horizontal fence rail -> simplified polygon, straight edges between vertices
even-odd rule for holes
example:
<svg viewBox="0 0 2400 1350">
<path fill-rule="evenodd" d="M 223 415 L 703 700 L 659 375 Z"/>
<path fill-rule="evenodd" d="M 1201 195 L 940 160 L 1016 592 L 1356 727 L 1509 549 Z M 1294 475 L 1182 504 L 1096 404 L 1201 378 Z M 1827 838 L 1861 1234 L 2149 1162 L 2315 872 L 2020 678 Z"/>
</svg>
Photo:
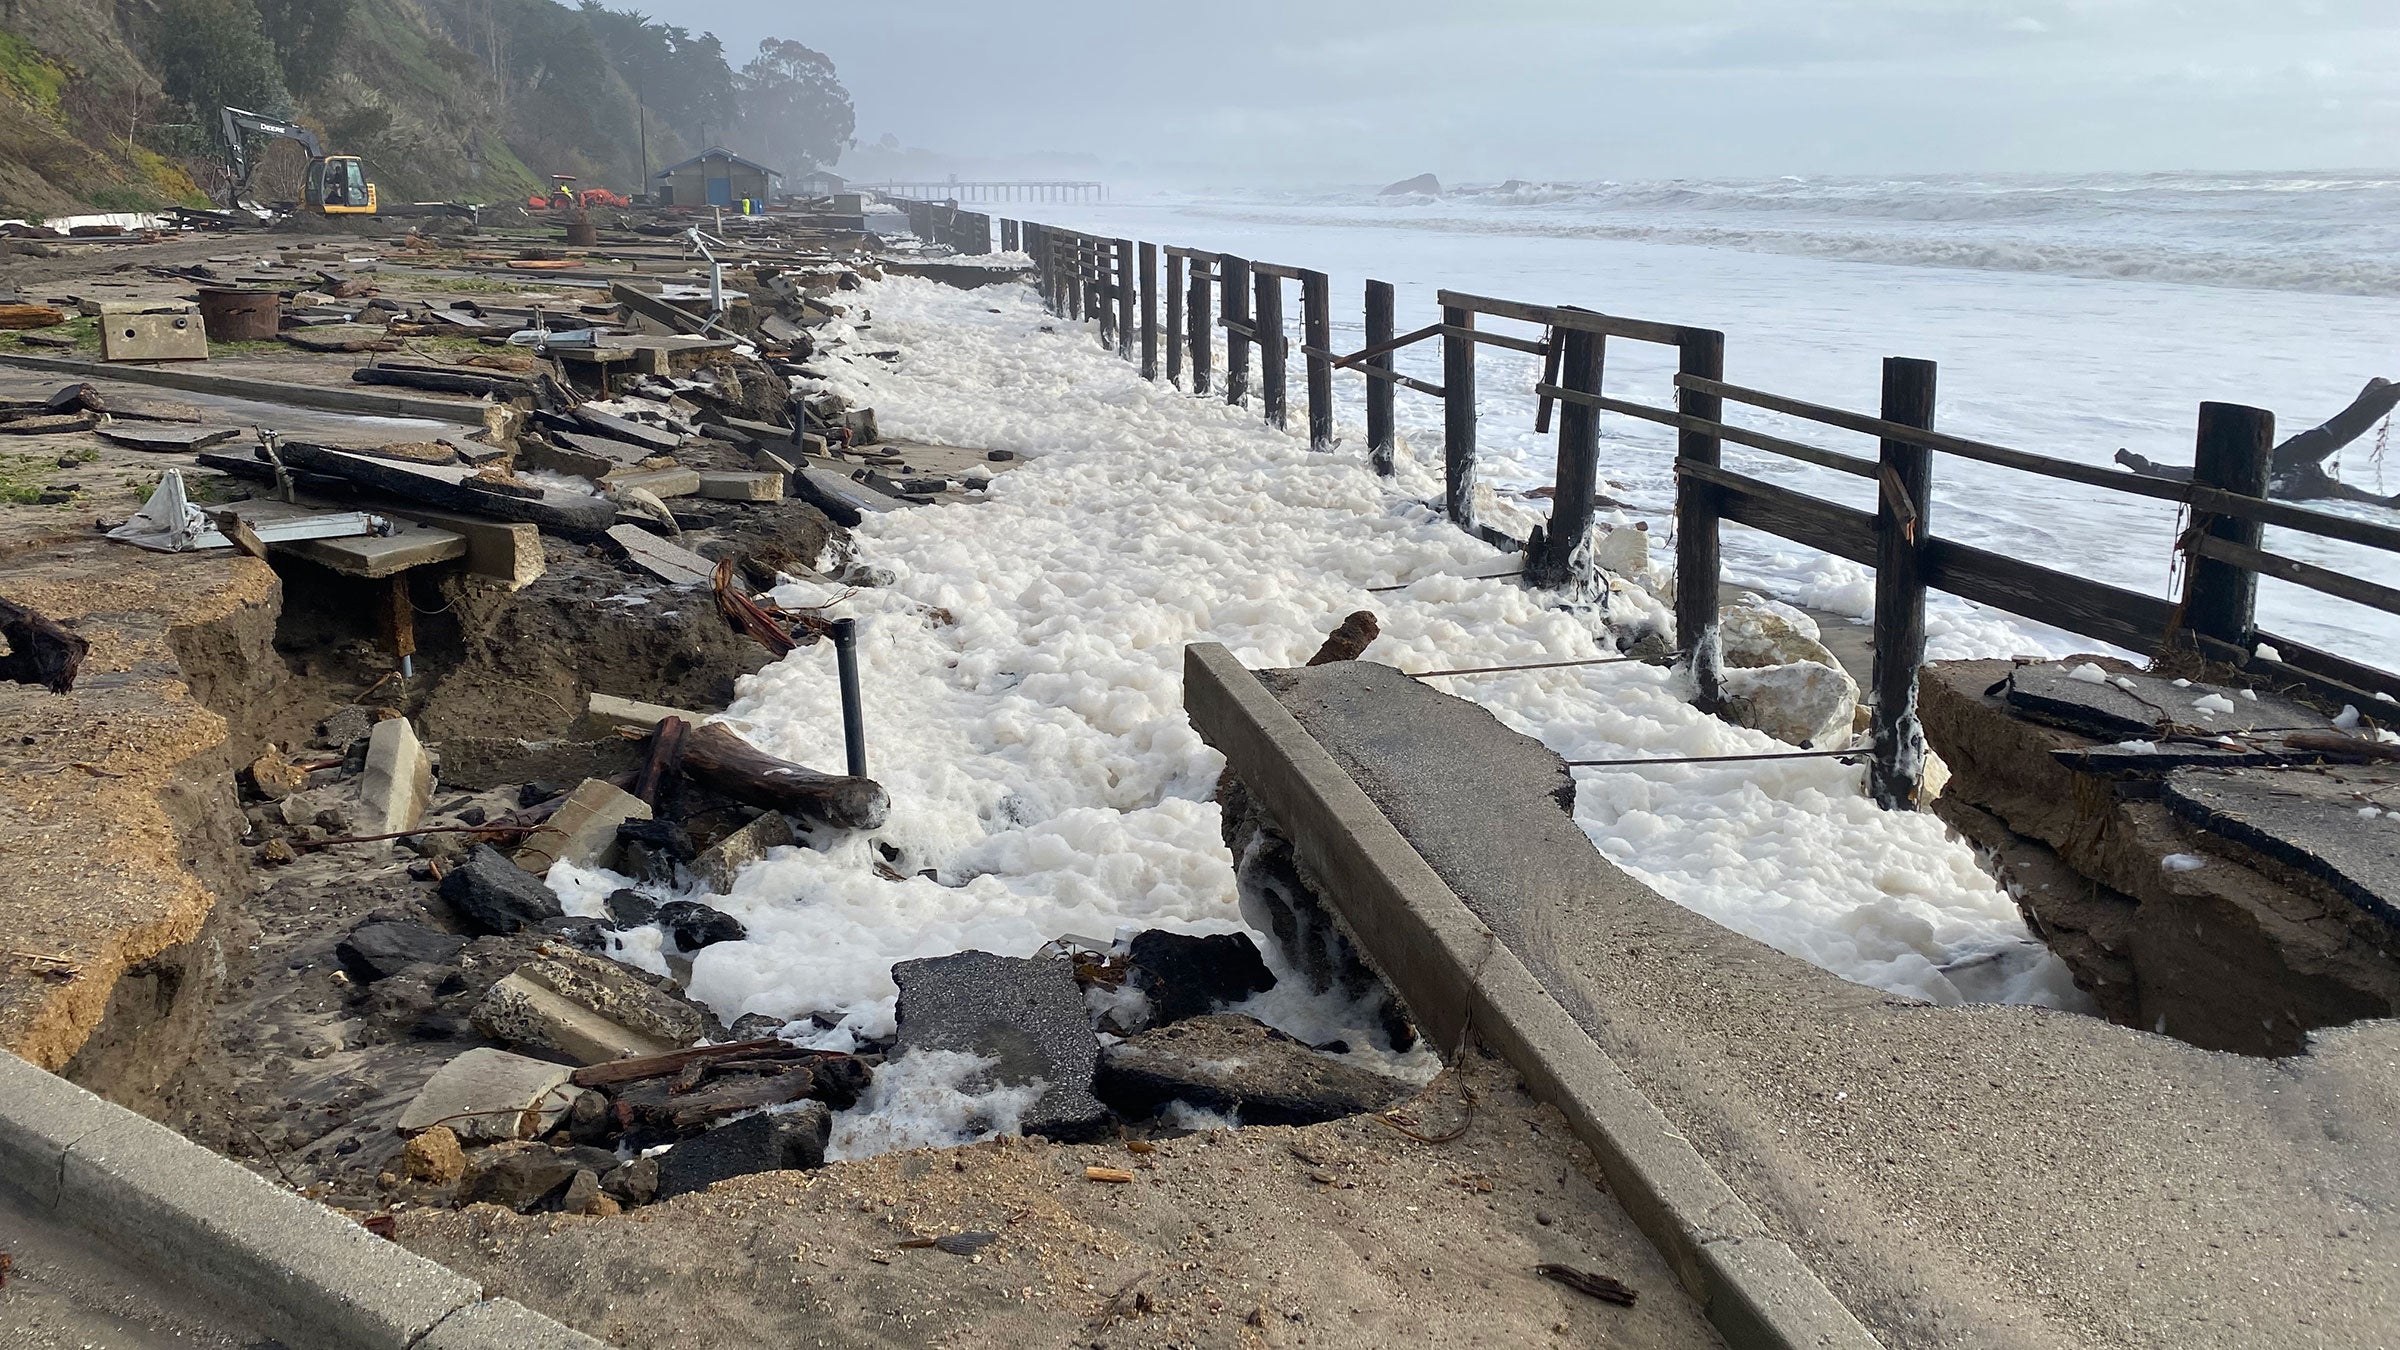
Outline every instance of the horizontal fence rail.
<svg viewBox="0 0 2400 1350">
<path fill-rule="evenodd" d="M 1348 354 L 1333 349 L 1331 283 L 1324 272 L 1187 248 L 1100 238 L 1046 225 L 1003 221 L 1001 230 L 1034 257 L 1037 286 L 1051 312 L 1093 325 L 1101 344 L 1140 364 L 1142 376 L 1248 406 L 1255 347 L 1258 403 L 1269 425 L 1288 427 L 1287 286 L 1298 284 L 1309 447 L 1335 450 L 1334 376 L 1363 380 L 1368 461 L 1379 474 L 1395 472 L 1394 397 L 1402 389 L 1443 403 L 1443 510 L 1461 528 L 1525 557 L 1526 584 L 1588 593 L 1595 584 L 1587 543 L 1597 498 L 1600 415 L 1609 413 L 1676 432 L 1676 627 L 1699 707 L 1717 712 L 1725 696 L 1717 631 L 1722 521 L 1756 529 L 1875 569 L 1869 789 L 1887 807 L 1914 805 L 1921 790 L 1925 746 L 1915 711 L 1915 680 L 1923 661 L 1925 596 L 1931 589 L 2136 652 L 2194 651 L 2286 687 L 2369 706 L 2379 694 L 2400 697 L 2400 675 L 2256 629 L 2256 581 L 2264 576 L 2398 615 L 2400 589 L 2264 549 L 2265 526 L 2400 554 L 2400 529 L 2267 499 L 2274 419 L 2268 411 L 2217 402 L 2200 405 L 2192 482 L 2144 476 L 1961 437 L 1934 429 L 1936 365 L 1900 357 L 1884 362 L 1881 407 L 1871 416 L 1728 382 L 1719 331 L 1441 289 L 1436 321 L 1398 333 L 1393 286 L 1369 279 L 1362 302 L 1364 346 Z M 2168 600 L 1939 537 L 1932 507 L 1937 455 L 2171 504 L 2190 516 L 2178 540 L 2182 593 Z M 1532 355 L 1542 366 L 1529 389 L 1539 434 L 1557 424 L 1558 456 L 1550 518 L 1520 541 L 1475 519 L 1478 349 Z M 1873 482 L 1874 509 L 1845 505 L 1724 467 L 1726 443 Z M 1655 407 L 1605 392 L 1606 348 L 1612 338 L 1675 351 L 1674 407 Z M 1726 422 L 1728 404 L 1874 440 L 1873 455 L 1824 447 Z M 1442 373 L 1439 384 L 1395 370 L 1398 352 L 1438 342 Z M 1213 333 L 1224 333 L 1224 368 L 1212 372 Z M 1490 328 L 1490 321 L 1531 325 L 1535 333 Z M 1164 328 L 1159 327 L 1160 260 L 1164 260 Z"/>
</svg>

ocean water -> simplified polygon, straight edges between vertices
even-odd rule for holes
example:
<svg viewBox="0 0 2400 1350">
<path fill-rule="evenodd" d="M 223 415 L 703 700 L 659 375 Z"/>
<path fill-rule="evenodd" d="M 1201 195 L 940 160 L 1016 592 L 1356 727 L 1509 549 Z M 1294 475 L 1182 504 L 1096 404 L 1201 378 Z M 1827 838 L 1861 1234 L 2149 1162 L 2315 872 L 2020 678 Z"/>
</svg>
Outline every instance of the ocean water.
<svg viewBox="0 0 2400 1350">
<path fill-rule="evenodd" d="M 1333 275 L 1337 346 L 1362 346 L 1361 283 L 1370 276 L 1396 284 L 1401 332 L 1435 321 L 1440 288 L 1723 329 L 1729 381 L 1863 412 L 1876 409 L 1881 357 L 1909 355 L 1941 363 L 1937 426 L 1960 434 L 2101 466 L 2122 446 L 2159 461 L 2189 463 L 2199 403 L 2213 399 L 2269 408 L 2286 436 L 2332 416 L 2373 376 L 2400 377 L 2400 174 L 2149 175 L 1501 185 L 1395 197 L 1364 189 L 1295 193 L 1174 194 L 1022 209 L 1057 225 L 1322 269 Z M 1932 529 L 1942 536 L 2152 594 L 2173 595 L 2177 508 L 2165 504 L 1936 456 Z M 1488 347 L 1478 354 L 1484 476 L 1500 488 L 1522 490 L 1551 481 L 1555 439 L 1532 433 L 1534 359 Z M 1861 616 L 1872 606 L 1868 571 L 1741 528 L 1728 529 L 1728 575 L 1804 604 Z M 2260 625 L 2275 633 L 2389 667 L 2400 660 L 2400 618 L 2272 580 L 2261 583 Z M 1671 525 L 1672 433 L 1628 418 L 1603 416 L 1603 475 L 1628 517 Z M 2093 641 L 1938 598 L 1930 625 L 1934 656 L 2093 651 Z M 1608 392 L 1657 406 L 1671 404 L 1672 353 L 1617 340 L 1607 348 Z M 1853 505 L 1871 506 L 1865 481 L 1728 445 L 1728 466 Z M 2400 555 L 2269 529 L 2268 549 L 2399 586 Z M 2400 494 L 2400 463 L 2372 432 L 2339 458 L 2343 478 L 2368 490 Z M 1867 438 L 1742 409 L 1731 420 L 1829 448 L 1873 454 Z M 1402 391 L 1399 424 L 1420 455 L 1439 453 L 1439 406 Z M 1402 353 L 1401 368 L 1439 381 L 1439 349 L 1429 342 Z M 1361 379 L 1338 377 L 1343 422 L 1358 423 Z M 2400 511 L 2328 502 L 2319 509 L 2395 524 Z"/>
</svg>

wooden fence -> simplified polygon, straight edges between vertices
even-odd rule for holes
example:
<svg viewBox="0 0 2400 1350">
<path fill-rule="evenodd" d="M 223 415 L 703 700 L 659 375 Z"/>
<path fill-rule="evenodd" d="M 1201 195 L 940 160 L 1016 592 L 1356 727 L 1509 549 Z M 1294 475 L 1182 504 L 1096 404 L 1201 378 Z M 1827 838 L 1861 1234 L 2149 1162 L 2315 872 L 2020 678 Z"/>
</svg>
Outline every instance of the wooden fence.
<svg viewBox="0 0 2400 1350">
<path fill-rule="evenodd" d="M 1599 415 L 1608 412 L 1676 431 L 1677 629 L 1701 708 L 1718 711 L 1724 694 L 1717 636 L 1721 522 L 1730 521 L 1873 567 L 1876 580 L 1869 787 L 1886 807 L 1916 803 L 1925 759 L 1914 690 L 1925 647 L 1925 595 L 1930 588 L 2139 653 L 2192 650 L 2270 684 L 2371 708 L 2378 694 L 2400 698 L 2400 675 L 2256 628 L 2256 579 L 2265 575 L 2397 615 L 2400 590 L 2262 549 L 2266 524 L 2400 554 L 2400 529 L 2266 499 L 2273 414 L 2233 404 L 2200 405 L 2194 482 L 2148 478 L 1935 431 L 1935 363 L 1886 359 L 1878 413 L 1855 413 L 1727 382 L 1722 332 L 1441 290 L 1439 321 L 1396 335 L 1394 287 L 1371 279 L 1364 288 L 1364 346 L 1349 355 L 1332 350 L 1330 284 L 1325 273 L 1220 254 L 1095 236 L 1031 222 L 1003 222 L 1003 234 L 1034 257 L 1039 289 L 1052 313 L 1096 325 L 1101 342 L 1140 364 L 1142 375 L 1208 395 L 1214 374 L 1228 403 L 1250 402 L 1250 349 L 1259 349 L 1259 397 L 1269 424 L 1286 427 L 1289 344 L 1283 309 L 1287 283 L 1300 283 L 1309 440 L 1313 450 L 1334 449 L 1333 374 L 1346 369 L 1366 379 L 1367 457 L 1379 473 L 1393 472 L 1394 398 L 1402 388 L 1443 402 L 1444 509 L 1458 525 L 1504 549 L 1524 552 L 1527 584 L 1552 587 L 1589 577 L 1585 550 L 1599 479 Z M 2179 540 L 2183 578 L 2180 598 L 2166 600 L 1938 537 L 1932 530 L 1934 454 L 2180 505 L 2191 517 Z M 1551 519 L 1520 541 L 1475 519 L 1477 347 L 1494 346 L 1540 358 L 1543 372 L 1529 390 L 1538 433 L 1557 423 L 1558 453 Z M 1724 468 L 1727 442 L 1873 482 L 1874 511 L 1827 500 Z M 1672 348 L 1677 362 L 1672 409 L 1610 396 L 1603 383 L 1609 339 Z M 1725 422 L 1728 403 L 1875 440 L 1873 456 L 1803 443 Z M 1395 352 L 1438 339 L 1444 373 L 1438 386 L 1395 371 Z M 1213 329 L 1225 332 L 1225 368 L 1211 372 Z M 1533 326 L 1532 333 L 1496 331 L 1478 319 Z"/>
<path fill-rule="evenodd" d="M 898 199 L 894 203 L 902 209 L 909 221 L 911 233 L 926 244 L 948 246 L 963 255 L 986 255 L 992 252 L 992 218 L 986 214 L 960 210 L 956 202 L 944 202 Z"/>
</svg>

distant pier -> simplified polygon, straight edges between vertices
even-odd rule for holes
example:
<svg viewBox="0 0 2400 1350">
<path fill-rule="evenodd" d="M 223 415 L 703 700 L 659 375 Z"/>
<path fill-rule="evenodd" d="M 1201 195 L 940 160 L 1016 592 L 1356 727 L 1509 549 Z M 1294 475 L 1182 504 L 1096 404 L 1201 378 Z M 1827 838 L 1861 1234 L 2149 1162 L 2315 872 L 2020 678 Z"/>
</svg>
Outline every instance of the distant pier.
<svg viewBox="0 0 2400 1350">
<path fill-rule="evenodd" d="M 1105 183 L 1094 181 L 1046 180 L 968 182 L 953 178 L 944 181 L 894 182 L 854 185 L 862 189 L 895 198 L 930 201 L 985 202 L 1076 202 L 1108 200 Z"/>
</svg>

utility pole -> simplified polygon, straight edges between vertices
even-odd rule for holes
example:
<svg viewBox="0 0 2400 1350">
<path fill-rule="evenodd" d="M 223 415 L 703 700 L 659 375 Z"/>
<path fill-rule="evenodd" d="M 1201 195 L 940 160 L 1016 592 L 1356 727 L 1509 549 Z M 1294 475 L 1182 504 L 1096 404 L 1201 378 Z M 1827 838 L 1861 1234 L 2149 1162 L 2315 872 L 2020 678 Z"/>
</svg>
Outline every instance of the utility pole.
<svg viewBox="0 0 2400 1350">
<path fill-rule="evenodd" d="M 650 161 L 647 146 L 646 103 L 643 90 L 637 84 L 637 123 L 640 133 L 641 177 L 636 194 L 647 194 L 650 177 Z"/>
</svg>

